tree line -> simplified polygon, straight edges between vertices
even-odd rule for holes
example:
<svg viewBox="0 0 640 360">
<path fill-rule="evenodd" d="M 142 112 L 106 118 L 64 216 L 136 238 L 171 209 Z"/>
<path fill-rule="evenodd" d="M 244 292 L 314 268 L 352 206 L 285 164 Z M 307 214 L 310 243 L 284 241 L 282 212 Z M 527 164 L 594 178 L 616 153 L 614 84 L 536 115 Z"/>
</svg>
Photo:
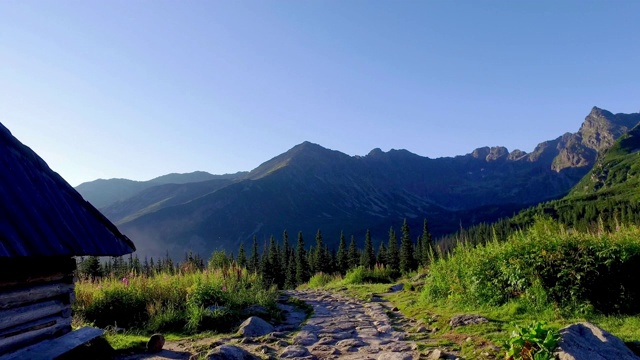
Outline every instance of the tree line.
<svg viewBox="0 0 640 360">
<path fill-rule="evenodd" d="M 245 249 L 245 243 L 241 242 L 236 256 L 221 250 L 213 252 L 206 264 L 203 258 L 197 254 L 189 253 L 185 254 L 184 261 L 175 263 L 168 254 L 157 260 L 145 258 L 142 262 L 136 255 L 129 255 L 127 260 L 122 257 L 115 257 L 108 261 L 101 263 L 97 257 L 80 258 L 78 266 L 79 277 L 92 278 L 106 276 L 125 277 L 132 273 L 149 276 L 159 273 L 171 273 L 204 270 L 206 266 L 213 269 L 223 268 L 236 264 L 260 275 L 265 285 L 274 285 L 282 289 L 295 287 L 306 282 L 316 273 L 345 274 L 348 270 L 360 266 L 371 269 L 377 266 L 383 266 L 398 274 L 411 272 L 422 266 L 427 266 L 436 254 L 427 220 L 424 219 L 422 232 L 414 238 L 405 218 L 398 235 L 393 227 L 389 229 L 387 241 L 382 241 L 374 247 L 370 230 L 365 231 L 364 248 L 359 248 L 353 234 L 348 243 L 344 233 L 340 234 L 338 249 L 332 249 L 325 242 L 320 228 L 316 233 L 313 245 L 307 246 L 302 232 L 298 232 L 295 244 L 290 241 L 288 232 L 284 230 L 280 241 L 273 236 L 260 247 L 255 235 L 249 249 Z"/>
</svg>

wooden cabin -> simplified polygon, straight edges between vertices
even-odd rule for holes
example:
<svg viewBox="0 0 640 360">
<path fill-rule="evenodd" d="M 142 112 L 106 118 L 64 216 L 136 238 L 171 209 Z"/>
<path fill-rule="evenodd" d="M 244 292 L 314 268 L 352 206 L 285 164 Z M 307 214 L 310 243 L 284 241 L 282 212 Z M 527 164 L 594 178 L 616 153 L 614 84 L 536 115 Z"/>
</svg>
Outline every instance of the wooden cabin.
<svg viewBox="0 0 640 360">
<path fill-rule="evenodd" d="M 71 305 L 74 300 L 74 271 L 76 267 L 75 256 L 120 256 L 135 251 L 134 244 L 60 176 L 55 172 L 34 152 L 15 138 L 6 127 L 0 124 L 0 359 L 52 359 L 77 346 L 100 335 L 103 331 L 89 327 L 71 332 Z"/>
</svg>

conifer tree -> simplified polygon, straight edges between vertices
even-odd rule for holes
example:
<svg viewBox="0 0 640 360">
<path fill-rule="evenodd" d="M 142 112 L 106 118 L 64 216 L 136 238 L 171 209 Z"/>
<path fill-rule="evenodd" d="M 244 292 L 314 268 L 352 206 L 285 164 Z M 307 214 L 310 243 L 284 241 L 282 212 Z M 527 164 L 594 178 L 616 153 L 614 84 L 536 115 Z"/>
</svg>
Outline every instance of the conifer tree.
<svg viewBox="0 0 640 360">
<path fill-rule="evenodd" d="M 348 269 L 348 257 L 345 237 L 343 232 L 341 231 L 340 237 L 340 241 L 336 257 L 336 264 L 337 270 L 342 274 L 346 273 Z"/>
<path fill-rule="evenodd" d="M 413 254 L 413 244 L 412 240 L 410 236 L 410 230 L 408 225 L 406 219 L 405 219 L 401 229 L 402 233 L 400 252 L 400 270 L 403 274 L 411 271 L 414 269 Z"/>
<path fill-rule="evenodd" d="M 375 255 L 372 242 L 370 230 L 367 230 L 365 237 L 365 245 L 363 251 L 361 255 L 361 260 L 360 265 L 366 268 L 372 269 L 375 265 Z"/>
<path fill-rule="evenodd" d="M 313 264 L 312 268 L 315 273 L 320 272 L 327 272 L 328 259 L 325 252 L 326 250 L 323 241 L 322 235 L 320 229 L 318 229 L 316 235 L 316 245 L 315 250 L 313 253 Z"/>
<path fill-rule="evenodd" d="M 298 232 L 298 239 L 296 251 L 296 285 L 303 284 L 309 280 L 309 270 L 307 260 L 307 256 L 305 248 L 304 243 L 302 232 Z"/>
<path fill-rule="evenodd" d="M 284 285 L 284 281 L 283 274 L 280 268 L 280 256 L 278 252 L 278 248 L 275 241 L 275 237 L 271 236 L 270 239 L 267 258 L 267 267 L 263 276 L 267 278 L 269 284 L 275 284 L 281 289 Z"/>
<path fill-rule="evenodd" d="M 379 247 L 378 252 L 376 259 L 377 264 L 386 265 L 387 253 L 386 246 L 385 248 L 384 242 L 381 242 Z"/>
<path fill-rule="evenodd" d="M 423 258 L 422 251 L 423 251 L 422 236 L 418 236 L 416 240 L 416 244 L 413 256 L 414 261 L 414 265 L 415 263 L 417 267 L 423 265 L 423 261 L 422 263 Z"/>
<path fill-rule="evenodd" d="M 258 251 L 257 238 L 254 234 L 253 238 L 252 251 L 249 260 L 249 270 L 255 272 L 259 272 L 259 258 Z"/>
<path fill-rule="evenodd" d="M 399 253 L 397 241 L 396 234 L 393 228 L 394 227 L 390 227 L 389 234 L 389 239 L 387 255 L 387 266 L 391 269 L 396 271 L 400 271 L 400 266 Z"/>
<path fill-rule="evenodd" d="M 283 232 L 283 243 L 282 248 L 280 252 L 280 267 L 282 270 L 284 276 L 284 274 L 288 268 L 290 255 L 291 255 L 291 247 L 289 243 L 288 234 L 286 228 Z"/>
<path fill-rule="evenodd" d="M 358 266 L 359 264 L 359 256 L 358 251 L 355 240 L 355 238 L 352 234 L 348 250 L 348 266 L 347 270 Z"/>
<path fill-rule="evenodd" d="M 422 242 L 422 249 L 421 253 L 422 257 L 422 261 L 423 266 L 428 265 L 431 254 L 435 255 L 434 252 L 432 237 L 429 230 L 429 229 L 426 217 L 423 222 L 423 230 L 421 238 Z"/>
<path fill-rule="evenodd" d="M 244 248 L 244 241 L 242 241 L 239 248 L 238 253 L 237 263 L 239 267 L 244 268 L 246 268 L 248 262 Z"/>
<path fill-rule="evenodd" d="M 285 283 L 284 288 L 287 289 L 293 289 L 297 286 L 296 281 L 296 263 L 295 254 L 293 251 L 289 253 L 289 258 L 287 262 L 288 265 L 285 278 Z"/>
<path fill-rule="evenodd" d="M 89 256 L 81 262 L 78 266 L 79 273 L 85 278 L 89 279 L 94 280 L 98 277 L 102 277 L 102 267 L 99 260 L 96 256 Z"/>
</svg>

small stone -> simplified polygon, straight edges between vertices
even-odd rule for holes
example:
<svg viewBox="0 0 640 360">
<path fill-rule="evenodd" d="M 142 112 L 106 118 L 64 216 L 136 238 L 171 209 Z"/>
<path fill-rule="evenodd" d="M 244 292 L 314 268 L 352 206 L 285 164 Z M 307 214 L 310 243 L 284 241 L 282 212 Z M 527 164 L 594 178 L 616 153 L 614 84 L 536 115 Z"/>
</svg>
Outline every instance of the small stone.
<svg viewBox="0 0 640 360">
<path fill-rule="evenodd" d="M 309 356 L 311 355 L 308 349 L 305 347 L 297 345 L 291 345 L 293 346 L 289 346 L 283 350 L 280 354 L 280 358 L 299 358 Z"/>
<path fill-rule="evenodd" d="M 393 307 L 391 310 L 391 311 L 396 312 L 400 311 L 399 310 L 398 307 Z"/>
<path fill-rule="evenodd" d="M 482 323 L 486 323 L 490 322 L 484 317 L 478 315 L 466 314 L 461 315 L 457 315 L 452 318 L 449 323 L 450 326 L 455 328 L 461 326 L 473 325 Z"/>
<path fill-rule="evenodd" d="M 286 347 L 290 345 L 289 343 L 283 340 L 278 340 L 274 345 L 278 346 L 279 347 Z"/>
<path fill-rule="evenodd" d="M 215 348 L 208 353 L 205 358 L 207 360 L 259 360 L 261 359 L 246 350 L 236 346 L 228 345 L 222 345 Z"/>
<path fill-rule="evenodd" d="M 470 342 L 473 340 L 471 339 L 473 338 L 469 337 L 465 339 L 466 342 Z"/>
<path fill-rule="evenodd" d="M 439 331 L 439 328 L 435 327 L 433 329 L 432 327 L 431 333 L 434 334 L 438 331 Z"/>
<path fill-rule="evenodd" d="M 416 330 L 415 332 L 418 333 L 424 333 L 428 331 L 428 329 L 424 326 L 419 326 Z"/>
<path fill-rule="evenodd" d="M 442 356 L 443 355 L 441 350 L 437 349 L 436 349 L 432 351 L 429 357 L 430 360 L 436 360 L 441 358 Z"/>
<path fill-rule="evenodd" d="M 163 335 L 161 334 L 153 334 L 147 343 L 146 347 L 148 352 L 152 353 L 156 353 L 162 351 L 162 349 L 165 343 L 165 339 Z"/>
</svg>

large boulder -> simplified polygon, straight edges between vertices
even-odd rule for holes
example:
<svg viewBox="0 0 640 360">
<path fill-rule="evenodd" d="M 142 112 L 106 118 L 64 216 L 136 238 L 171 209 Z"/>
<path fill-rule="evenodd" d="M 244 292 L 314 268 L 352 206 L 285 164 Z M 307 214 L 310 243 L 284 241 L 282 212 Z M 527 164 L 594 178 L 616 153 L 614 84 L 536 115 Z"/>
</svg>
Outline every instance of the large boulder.
<svg viewBox="0 0 640 360">
<path fill-rule="evenodd" d="M 585 359 L 592 360 L 640 360 L 621 340 L 608 332 L 588 322 L 583 322 L 570 325 L 560 330 L 561 338 L 556 356 L 561 360 L 581 360 Z"/>
<path fill-rule="evenodd" d="M 256 316 L 250 317 L 241 324 L 238 331 L 239 334 L 245 337 L 257 337 L 265 335 L 270 333 L 274 331 L 274 327 L 270 324 L 261 318 Z"/>
<path fill-rule="evenodd" d="M 246 350 L 242 348 L 236 346 L 228 345 L 222 345 L 215 348 L 208 353 L 205 358 L 208 360 L 260 360 L 260 358 L 252 354 Z"/>
</svg>

